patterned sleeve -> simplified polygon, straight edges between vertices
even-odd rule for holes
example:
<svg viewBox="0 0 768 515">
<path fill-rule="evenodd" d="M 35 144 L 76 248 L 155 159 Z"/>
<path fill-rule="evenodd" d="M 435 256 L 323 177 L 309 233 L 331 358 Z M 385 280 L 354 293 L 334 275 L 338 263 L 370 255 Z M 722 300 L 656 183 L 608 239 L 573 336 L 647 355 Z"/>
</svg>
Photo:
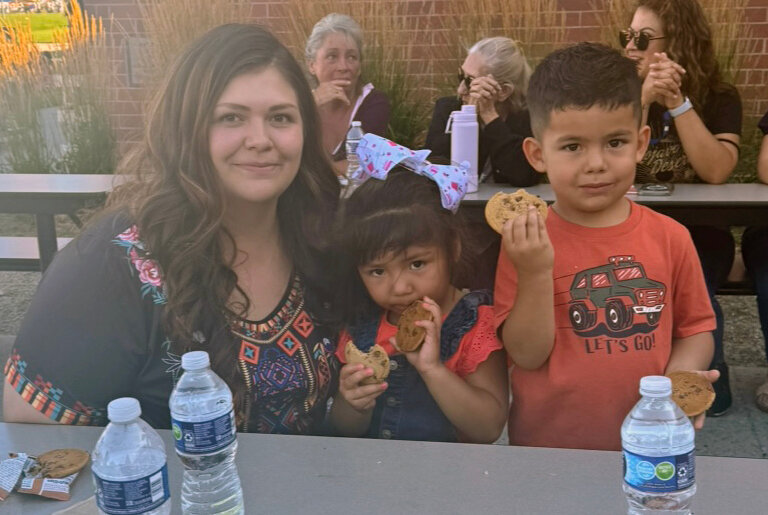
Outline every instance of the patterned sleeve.
<svg viewBox="0 0 768 515">
<path fill-rule="evenodd" d="M 478 317 L 475 325 L 462 339 L 458 350 L 452 358 L 445 363 L 446 367 L 455 372 L 459 377 L 463 378 L 475 372 L 478 366 L 489 358 L 493 351 L 504 349 L 497 336 L 494 325 L 494 316 L 492 306 L 482 305 L 478 307 Z"/>
<path fill-rule="evenodd" d="M 106 405 L 110 400 L 130 393 L 133 380 L 140 374 L 153 323 L 147 321 L 146 302 L 135 278 L 140 272 L 131 266 L 137 263 L 126 256 L 126 252 L 111 240 L 121 230 L 116 227 L 117 217 L 107 217 L 60 251 L 44 275 L 21 326 L 10 358 L 4 368 L 5 381 L 28 403 L 49 418 L 63 424 L 102 425 L 106 423 Z"/>
</svg>

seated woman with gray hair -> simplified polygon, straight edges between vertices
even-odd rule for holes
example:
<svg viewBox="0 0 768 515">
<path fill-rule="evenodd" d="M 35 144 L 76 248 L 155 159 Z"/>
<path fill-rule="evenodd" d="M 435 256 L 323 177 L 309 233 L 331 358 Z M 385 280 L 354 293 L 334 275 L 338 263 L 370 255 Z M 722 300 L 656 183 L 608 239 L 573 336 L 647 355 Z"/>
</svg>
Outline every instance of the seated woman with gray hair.
<svg viewBox="0 0 768 515">
<path fill-rule="evenodd" d="M 463 103 L 476 105 L 480 130 L 479 169 L 481 177 L 493 176 L 495 182 L 509 183 L 516 186 L 529 186 L 539 182 L 539 174 L 531 168 L 522 151 L 522 141 L 531 134 L 530 121 L 525 100 L 531 69 L 519 46 L 513 40 L 503 37 L 484 38 L 469 49 L 468 55 L 459 69 L 457 97 L 445 97 L 437 100 L 424 147 L 432 150 L 432 156 L 450 159 L 451 149 L 450 134 L 445 133 L 446 125 L 452 111 L 460 110 Z"/>
<path fill-rule="evenodd" d="M 323 146 L 331 157 L 337 174 L 346 174 L 347 168 L 345 138 L 352 121 L 360 121 L 364 132 L 385 136 L 390 114 L 390 105 L 387 96 L 372 85 L 361 80 L 363 55 L 363 40 L 361 28 L 350 16 L 332 12 L 316 23 L 306 43 L 305 56 L 309 71 L 316 84 L 313 93 L 320 116 Z"/>
</svg>

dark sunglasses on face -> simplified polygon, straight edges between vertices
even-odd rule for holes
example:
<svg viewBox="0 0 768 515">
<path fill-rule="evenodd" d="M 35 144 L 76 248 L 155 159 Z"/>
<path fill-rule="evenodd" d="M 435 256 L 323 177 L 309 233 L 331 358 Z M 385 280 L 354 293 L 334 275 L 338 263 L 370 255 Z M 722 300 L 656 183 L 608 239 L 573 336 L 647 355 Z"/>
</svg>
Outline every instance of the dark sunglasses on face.
<svg viewBox="0 0 768 515">
<path fill-rule="evenodd" d="M 457 77 L 460 84 L 463 82 L 465 87 L 465 89 L 469 90 L 470 88 L 471 83 L 474 78 L 466 74 L 465 73 L 461 67 L 459 67 L 458 73 Z"/>
<path fill-rule="evenodd" d="M 626 48 L 630 41 L 633 41 L 636 48 L 641 51 L 644 51 L 648 48 L 650 41 L 665 38 L 664 36 L 651 37 L 648 33 L 640 31 L 641 32 L 635 32 L 632 28 L 619 31 L 619 41 L 622 48 Z"/>
</svg>

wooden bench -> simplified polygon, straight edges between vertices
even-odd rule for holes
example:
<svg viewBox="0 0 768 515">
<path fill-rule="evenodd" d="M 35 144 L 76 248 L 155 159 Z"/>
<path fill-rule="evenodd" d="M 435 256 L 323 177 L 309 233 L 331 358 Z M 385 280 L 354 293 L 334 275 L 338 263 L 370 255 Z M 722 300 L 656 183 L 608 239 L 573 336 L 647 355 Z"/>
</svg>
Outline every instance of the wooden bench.
<svg viewBox="0 0 768 515">
<path fill-rule="evenodd" d="M 38 239 L 35 237 L 0 237 L 0 271 L 41 271 L 38 245 Z M 59 249 L 63 248 L 73 238 L 57 238 L 57 245 Z"/>
</svg>

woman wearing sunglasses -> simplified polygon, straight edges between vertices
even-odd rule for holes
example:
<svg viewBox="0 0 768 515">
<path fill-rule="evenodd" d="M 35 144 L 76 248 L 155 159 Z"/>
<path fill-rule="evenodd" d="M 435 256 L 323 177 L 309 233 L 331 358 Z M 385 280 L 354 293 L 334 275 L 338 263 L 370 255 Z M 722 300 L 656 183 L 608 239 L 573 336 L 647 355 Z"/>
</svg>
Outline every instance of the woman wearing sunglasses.
<svg viewBox="0 0 768 515">
<path fill-rule="evenodd" d="M 637 168 L 637 182 L 703 182 L 715 184 L 725 183 L 738 161 L 742 115 L 740 98 L 736 89 L 722 80 L 712 43 L 711 29 L 702 9 L 696 0 L 640 0 L 628 29 L 620 32 L 619 40 L 628 57 L 636 61 L 639 75 L 644 79 L 642 94 L 643 115 L 651 129 L 651 143 L 645 156 Z M 715 385 L 717 397 L 709 415 L 722 415 L 732 403 L 723 352 L 723 315 L 714 293 L 727 276 L 734 258 L 734 242 L 728 227 L 690 226 L 690 231 L 700 257 L 717 321 L 715 336 L 716 351 L 712 366 L 720 370 L 721 378 Z"/>
<path fill-rule="evenodd" d="M 510 39 L 502 37 L 494 37 L 481 40 L 472 47 L 458 72 L 457 97 L 445 97 L 437 100 L 424 147 L 432 150 L 432 156 L 450 159 L 451 150 L 450 135 L 445 133 L 447 121 L 452 111 L 460 110 L 462 104 L 476 105 L 480 128 L 479 169 L 480 178 L 484 179 L 492 175 L 496 182 L 505 182 L 517 186 L 529 186 L 537 183 L 540 177 L 529 165 L 522 151 L 522 141 L 531 134 L 529 115 L 526 108 L 525 99 L 531 69 L 518 45 Z"/>
</svg>

